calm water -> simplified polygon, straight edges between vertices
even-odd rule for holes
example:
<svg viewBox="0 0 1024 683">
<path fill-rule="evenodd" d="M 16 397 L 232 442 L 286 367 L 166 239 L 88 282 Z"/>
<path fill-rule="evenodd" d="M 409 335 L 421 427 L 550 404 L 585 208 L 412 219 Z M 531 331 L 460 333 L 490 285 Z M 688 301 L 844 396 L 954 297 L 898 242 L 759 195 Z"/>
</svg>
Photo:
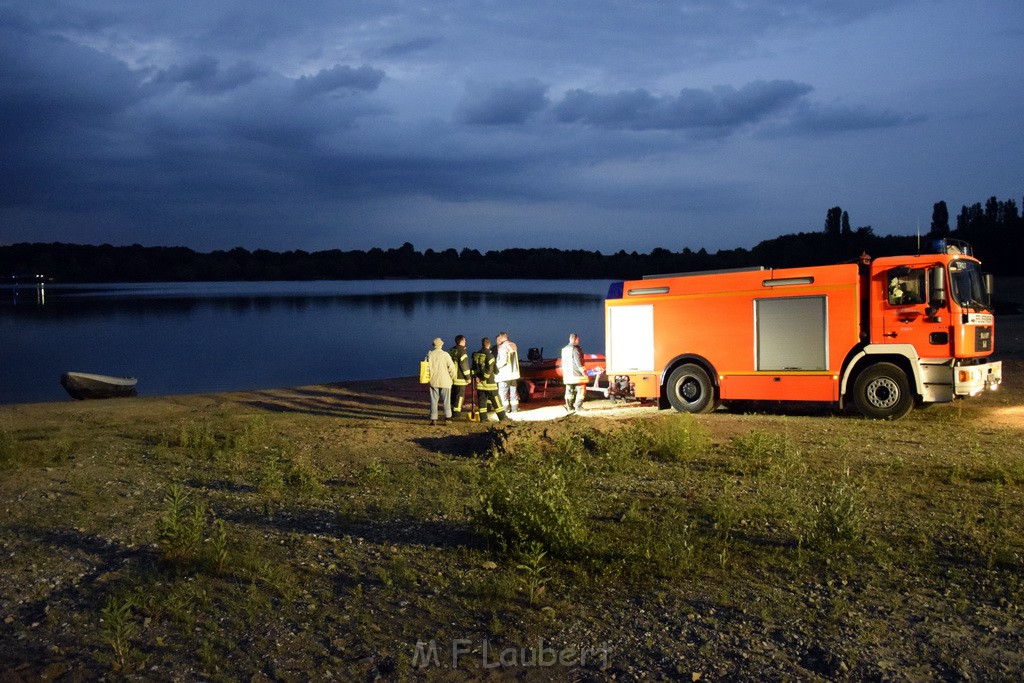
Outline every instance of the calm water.
<svg viewBox="0 0 1024 683">
<path fill-rule="evenodd" d="M 140 396 L 267 388 L 413 375 L 434 337 L 441 336 L 449 347 L 456 334 L 466 334 L 470 351 L 479 347 L 480 338 L 506 329 L 524 357 L 529 347 L 544 347 L 544 356 L 556 355 L 571 330 L 581 333 L 584 350 L 603 352 L 603 303 L 608 281 L 401 280 L 397 281 L 230 283 L 173 283 L 5 288 L 0 293 L 0 403 L 71 400 L 58 382 L 62 372 L 73 371 L 137 377 Z"/>
</svg>

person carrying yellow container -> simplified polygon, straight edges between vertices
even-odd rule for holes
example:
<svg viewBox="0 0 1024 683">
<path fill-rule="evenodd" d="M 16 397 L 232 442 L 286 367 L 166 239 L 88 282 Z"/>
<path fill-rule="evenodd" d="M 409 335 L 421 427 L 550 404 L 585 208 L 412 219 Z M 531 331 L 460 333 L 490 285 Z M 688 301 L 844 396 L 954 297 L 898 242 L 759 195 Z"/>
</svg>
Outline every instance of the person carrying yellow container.
<svg viewBox="0 0 1024 683">
<path fill-rule="evenodd" d="M 439 402 L 445 412 L 442 419 L 450 419 L 452 416 L 449 395 L 456 373 L 454 364 L 450 356 L 443 348 L 445 342 L 440 338 L 434 338 L 433 343 L 433 349 L 429 351 L 425 359 L 429 366 L 429 391 L 430 405 L 429 412 L 430 424 L 435 425 L 438 419 L 438 408 Z"/>
</svg>

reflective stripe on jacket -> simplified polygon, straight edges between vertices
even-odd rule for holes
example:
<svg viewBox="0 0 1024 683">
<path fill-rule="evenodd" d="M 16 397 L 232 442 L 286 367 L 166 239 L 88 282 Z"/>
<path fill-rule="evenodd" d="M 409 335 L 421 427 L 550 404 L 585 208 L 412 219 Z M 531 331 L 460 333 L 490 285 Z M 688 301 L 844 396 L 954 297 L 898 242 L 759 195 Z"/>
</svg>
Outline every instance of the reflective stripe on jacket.
<svg viewBox="0 0 1024 683">
<path fill-rule="evenodd" d="M 477 380 L 479 389 L 486 391 L 497 391 L 495 376 L 496 369 L 494 356 L 490 349 L 482 348 L 473 353 L 473 362 L 472 371 L 473 377 Z"/>
<path fill-rule="evenodd" d="M 465 347 L 457 345 L 448 350 L 456 367 L 456 376 L 452 384 L 458 386 L 464 386 L 468 384 L 471 377 L 471 373 L 469 357 Z"/>
</svg>

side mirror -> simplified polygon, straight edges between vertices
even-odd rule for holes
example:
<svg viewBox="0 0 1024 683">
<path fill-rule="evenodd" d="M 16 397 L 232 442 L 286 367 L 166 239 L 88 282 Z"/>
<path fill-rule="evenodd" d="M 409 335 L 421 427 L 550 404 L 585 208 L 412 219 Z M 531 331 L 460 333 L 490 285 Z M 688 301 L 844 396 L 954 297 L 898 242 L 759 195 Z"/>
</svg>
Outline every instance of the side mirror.
<svg viewBox="0 0 1024 683">
<path fill-rule="evenodd" d="M 946 270 L 944 266 L 938 265 L 932 268 L 929 273 L 929 302 L 932 307 L 942 307 L 946 305 L 947 298 L 946 287 Z"/>
<path fill-rule="evenodd" d="M 984 293 L 986 306 L 991 308 L 992 298 L 994 291 L 994 277 L 989 273 L 984 273 L 982 276 L 982 282 Z"/>
</svg>

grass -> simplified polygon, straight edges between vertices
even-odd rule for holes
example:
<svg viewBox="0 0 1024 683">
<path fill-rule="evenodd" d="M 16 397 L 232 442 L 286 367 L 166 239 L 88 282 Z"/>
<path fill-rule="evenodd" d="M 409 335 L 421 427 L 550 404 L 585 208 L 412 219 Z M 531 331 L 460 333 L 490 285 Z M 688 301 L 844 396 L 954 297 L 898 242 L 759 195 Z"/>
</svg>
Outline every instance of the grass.
<svg viewBox="0 0 1024 683">
<path fill-rule="evenodd" d="M 453 670 L 412 669 L 416 642 L 434 640 L 450 655 L 453 641 L 522 647 L 538 640 L 584 647 L 615 641 L 612 669 L 576 665 L 576 678 L 705 677 L 899 677 L 883 663 L 940 677 L 1004 677 L 1017 666 L 1024 599 L 1024 475 L 1017 431 L 988 428 L 976 420 L 982 408 L 934 408 L 895 423 L 782 414 L 689 416 L 664 414 L 628 420 L 577 419 L 488 431 L 482 426 L 404 434 L 307 412 L 262 412 L 224 407 L 109 425 L 85 415 L 72 429 L 67 419 L 3 425 L 0 434 L 1 509 L 6 510 L 0 545 L 8 567 L 0 592 L 0 643 L 18 662 L 59 661 L 96 678 L 107 674 L 218 679 L 308 677 L 448 680 L 480 676 L 469 655 Z"/>
</svg>

